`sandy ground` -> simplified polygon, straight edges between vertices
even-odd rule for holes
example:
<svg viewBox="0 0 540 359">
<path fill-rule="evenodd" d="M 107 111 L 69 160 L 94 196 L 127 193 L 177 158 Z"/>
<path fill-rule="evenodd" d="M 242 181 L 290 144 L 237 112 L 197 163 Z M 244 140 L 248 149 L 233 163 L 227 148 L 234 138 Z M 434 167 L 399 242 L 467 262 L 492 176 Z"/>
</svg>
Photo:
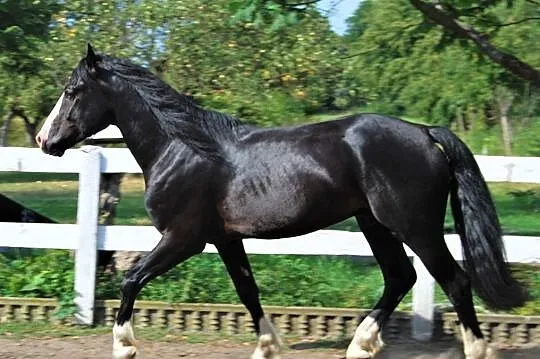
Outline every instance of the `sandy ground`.
<svg viewBox="0 0 540 359">
<path fill-rule="evenodd" d="M 92 336 L 37 339 L 10 339 L 0 338 L 0 359 L 58 358 L 63 359 L 111 359 L 111 339 L 109 335 L 90 335 Z M 142 340 L 138 342 L 142 354 L 137 358 L 155 358 L 164 359 L 171 358 L 248 359 L 255 343 L 240 344 L 227 341 L 219 341 L 203 344 L 176 343 Z M 464 357 L 459 343 L 445 343 L 433 342 L 427 343 L 407 342 L 389 343 L 377 358 L 388 359 L 460 359 Z M 322 343 L 296 342 L 289 342 L 286 349 L 282 354 L 282 359 L 335 359 L 344 357 L 345 347 L 341 345 L 336 349 L 320 349 Z M 540 347 L 515 349 L 509 348 L 501 348 L 500 353 L 501 358 L 510 359 L 540 359 Z"/>
</svg>

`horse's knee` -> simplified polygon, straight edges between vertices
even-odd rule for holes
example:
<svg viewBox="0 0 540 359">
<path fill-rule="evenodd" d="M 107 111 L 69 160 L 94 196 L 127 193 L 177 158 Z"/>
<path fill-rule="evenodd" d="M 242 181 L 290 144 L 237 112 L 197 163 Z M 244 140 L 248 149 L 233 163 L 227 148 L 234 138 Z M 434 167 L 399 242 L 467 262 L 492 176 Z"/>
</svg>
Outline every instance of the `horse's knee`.
<svg viewBox="0 0 540 359">
<path fill-rule="evenodd" d="M 120 285 L 120 290 L 122 294 L 127 295 L 128 295 L 136 291 L 137 285 L 138 282 L 134 276 L 129 276 L 128 274 L 122 281 Z"/>
</svg>

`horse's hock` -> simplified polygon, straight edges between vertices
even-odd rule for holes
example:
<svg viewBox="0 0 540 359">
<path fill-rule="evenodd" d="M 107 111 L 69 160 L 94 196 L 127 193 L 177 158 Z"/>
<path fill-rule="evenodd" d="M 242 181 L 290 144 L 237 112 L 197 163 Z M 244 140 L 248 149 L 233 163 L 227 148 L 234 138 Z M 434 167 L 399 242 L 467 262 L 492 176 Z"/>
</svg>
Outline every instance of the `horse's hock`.
<svg viewBox="0 0 540 359">
<path fill-rule="evenodd" d="M 147 301 L 138 301 L 135 305 L 134 323 L 135 327 L 151 327 L 168 328 L 185 332 L 196 332 L 233 334 L 253 334 L 254 330 L 251 318 L 243 306 L 223 304 L 193 304 L 189 303 L 175 304 Z M 352 336 L 359 322 L 368 314 L 370 310 L 360 310 L 337 308 L 301 307 L 286 307 L 268 306 L 264 309 L 280 334 L 313 339 L 337 339 Z M 525 316 L 478 314 L 481 328 L 488 342 L 512 346 L 533 345 L 540 346 L 540 316 Z M 60 305 L 55 299 L 19 298 L 0 298 L 0 323 L 44 321 L 59 324 L 63 322 L 53 315 Z M 411 327 L 411 314 L 407 312 L 395 312 L 383 330 L 383 338 L 390 341 L 410 339 Z M 433 340 L 452 340 L 460 335 L 459 324 L 455 313 L 438 313 L 435 318 Z M 95 324 L 112 326 L 120 304 L 119 300 L 97 300 L 95 310 Z"/>
</svg>

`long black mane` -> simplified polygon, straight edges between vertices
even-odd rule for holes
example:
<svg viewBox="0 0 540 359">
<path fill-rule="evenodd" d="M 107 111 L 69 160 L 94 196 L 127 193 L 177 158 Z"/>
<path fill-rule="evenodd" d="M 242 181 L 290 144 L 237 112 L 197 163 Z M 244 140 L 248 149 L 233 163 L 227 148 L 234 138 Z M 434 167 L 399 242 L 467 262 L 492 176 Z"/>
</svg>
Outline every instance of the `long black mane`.
<svg viewBox="0 0 540 359">
<path fill-rule="evenodd" d="M 238 128 L 243 124 L 239 119 L 227 114 L 205 109 L 193 98 L 180 93 L 151 72 L 143 67 L 126 60 L 103 55 L 99 55 L 99 67 L 122 79 L 128 86 L 138 94 L 142 102 L 134 102 L 134 106 L 145 105 L 152 113 L 154 118 L 160 125 L 166 136 L 172 140 L 179 138 L 196 153 L 207 158 L 218 161 L 224 161 L 222 147 L 225 143 L 237 141 L 238 135 Z M 71 79 L 89 77 L 84 59 L 76 69 L 76 75 Z"/>
</svg>

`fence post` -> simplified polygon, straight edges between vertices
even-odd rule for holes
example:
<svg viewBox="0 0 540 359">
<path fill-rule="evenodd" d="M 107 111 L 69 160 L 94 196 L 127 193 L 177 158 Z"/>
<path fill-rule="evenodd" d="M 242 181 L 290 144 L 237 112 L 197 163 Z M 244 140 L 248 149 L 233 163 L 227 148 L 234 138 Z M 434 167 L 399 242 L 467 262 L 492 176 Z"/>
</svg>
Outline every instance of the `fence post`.
<svg viewBox="0 0 540 359">
<path fill-rule="evenodd" d="M 412 330 L 412 335 L 414 339 L 424 341 L 431 339 L 433 329 L 434 313 L 434 280 L 418 256 L 413 256 L 413 264 L 417 274 L 417 281 L 413 289 L 413 307 Z"/>
<path fill-rule="evenodd" d="M 100 172 L 101 157 L 99 147 L 91 146 L 85 146 L 81 149 L 83 152 L 83 156 L 79 177 L 79 184 L 77 214 L 77 222 L 79 226 L 79 233 L 78 244 L 75 259 L 75 303 L 77 307 L 77 312 L 75 316 L 76 322 L 79 324 L 92 325 L 93 321 L 95 294 L 96 268 L 97 254 L 97 241 L 99 206 Z"/>
</svg>

